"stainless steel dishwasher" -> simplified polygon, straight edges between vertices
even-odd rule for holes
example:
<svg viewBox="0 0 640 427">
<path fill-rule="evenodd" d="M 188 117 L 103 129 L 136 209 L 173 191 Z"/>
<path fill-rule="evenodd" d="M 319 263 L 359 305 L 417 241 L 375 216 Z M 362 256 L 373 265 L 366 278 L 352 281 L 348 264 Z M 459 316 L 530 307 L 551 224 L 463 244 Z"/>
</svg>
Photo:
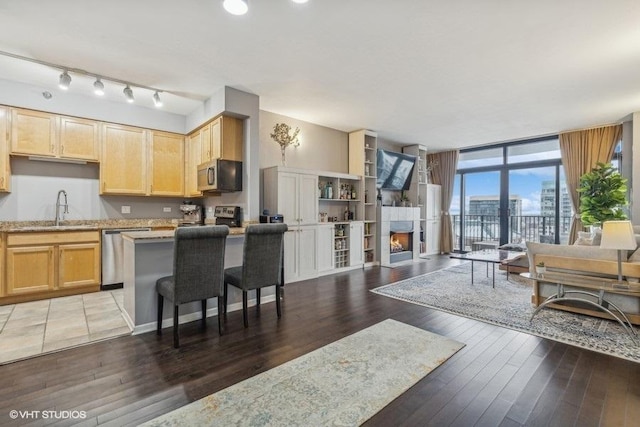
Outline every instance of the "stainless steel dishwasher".
<svg viewBox="0 0 640 427">
<path fill-rule="evenodd" d="M 122 287 L 124 273 L 123 269 L 124 265 L 124 261 L 122 232 L 139 231 L 148 231 L 152 229 L 144 226 L 137 228 L 103 229 L 102 234 L 102 269 L 101 267 L 102 282 L 101 289 L 114 289 Z"/>
</svg>

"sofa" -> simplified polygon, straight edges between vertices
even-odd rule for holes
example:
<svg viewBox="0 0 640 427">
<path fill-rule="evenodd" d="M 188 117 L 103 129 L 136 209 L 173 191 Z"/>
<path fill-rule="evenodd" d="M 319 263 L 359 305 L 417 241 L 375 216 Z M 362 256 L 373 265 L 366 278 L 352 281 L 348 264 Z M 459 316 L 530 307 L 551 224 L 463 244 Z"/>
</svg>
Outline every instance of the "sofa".
<svg viewBox="0 0 640 427">
<path fill-rule="evenodd" d="M 539 306 L 547 297 L 557 293 L 557 285 L 537 275 L 535 269 L 536 264 L 544 262 L 547 273 L 557 272 L 570 274 L 578 280 L 582 277 L 589 279 L 594 277 L 603 278 L 602 282 L 616 282 L 618 273 L 617 251 L 613 249 L 603 249 L 598 246 L 580 245 L 561 245 L 527 242 L 527 261 L 533 288 L 531 300 L 534 306 Z M 627 254 L 623 253 L 622 272 L 625 279 L 632 284 L 632 290 L 615 289 L 607 290 L 604 298 L 616 305 L 624 312 L 632 323 L 640 325 L 640 248 Z M 564 302 L 548 305 L 553 308 L 606 318 L 611 318 L 608 314 L 588 304 L 577 302 Z M 565 285 L 565 290 L 576 290 L 580 289 Z M 585 297 L 596 302 L 597 298 Z"/>
</svg>

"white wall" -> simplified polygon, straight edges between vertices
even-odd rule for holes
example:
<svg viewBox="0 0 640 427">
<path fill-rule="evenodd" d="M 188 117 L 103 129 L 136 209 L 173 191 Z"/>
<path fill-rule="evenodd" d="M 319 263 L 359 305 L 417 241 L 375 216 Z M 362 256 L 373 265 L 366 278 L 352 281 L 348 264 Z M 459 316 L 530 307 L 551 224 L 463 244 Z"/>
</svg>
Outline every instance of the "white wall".
<svg viewBox="0 0 640 427">
<path fill-rule="evenodd" d="M 299 135 L 300 147 L 289 146 L 286 150 L 286 166 L 296 168 L 348 173 L 348 133 L 281 115 L 260 110 L 260 168 L 282 165 L 280 145 L 270 137 L 276 123 L 285 123 L 294 128 L 298 127 L 300 131 Z"/>
</svg>

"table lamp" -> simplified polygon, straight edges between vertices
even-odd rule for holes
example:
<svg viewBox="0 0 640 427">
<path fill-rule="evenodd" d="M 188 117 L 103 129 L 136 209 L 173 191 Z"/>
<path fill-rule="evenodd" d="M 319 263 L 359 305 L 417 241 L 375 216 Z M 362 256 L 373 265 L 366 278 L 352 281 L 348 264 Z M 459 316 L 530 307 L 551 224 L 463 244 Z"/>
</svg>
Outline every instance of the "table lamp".
<svg viewBox="0 0 640 427">
<path fill-rule="evenodd" d="M 624 250 L 634 250 L 637 246 L 632 225 L 630 221 L 620 220 L 622 221 L 604 221 L 602 228 L 602 237 L 600 247 L 608 249 L 617 249 L 618 275 L 619 286 L 622 284 L 622 279 L 621 252 Z"/>
</svg>

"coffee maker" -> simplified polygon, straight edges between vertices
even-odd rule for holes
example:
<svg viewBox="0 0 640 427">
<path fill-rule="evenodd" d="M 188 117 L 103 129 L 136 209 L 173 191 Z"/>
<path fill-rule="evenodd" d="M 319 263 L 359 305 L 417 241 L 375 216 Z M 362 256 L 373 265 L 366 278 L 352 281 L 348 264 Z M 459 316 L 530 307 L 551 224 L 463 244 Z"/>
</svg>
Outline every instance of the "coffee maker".
<svg viewBox="0 0 640 427">
<path fill-rule="evenodd" d="M 183 214 L 183 218 L 179 222 L 179 226 L 197 226 L 203 224 L 202 206 L 193 204 L 188 202 L 184 202 L 186 203 L 181 204 L 179 208 Z"/>
</svg>

